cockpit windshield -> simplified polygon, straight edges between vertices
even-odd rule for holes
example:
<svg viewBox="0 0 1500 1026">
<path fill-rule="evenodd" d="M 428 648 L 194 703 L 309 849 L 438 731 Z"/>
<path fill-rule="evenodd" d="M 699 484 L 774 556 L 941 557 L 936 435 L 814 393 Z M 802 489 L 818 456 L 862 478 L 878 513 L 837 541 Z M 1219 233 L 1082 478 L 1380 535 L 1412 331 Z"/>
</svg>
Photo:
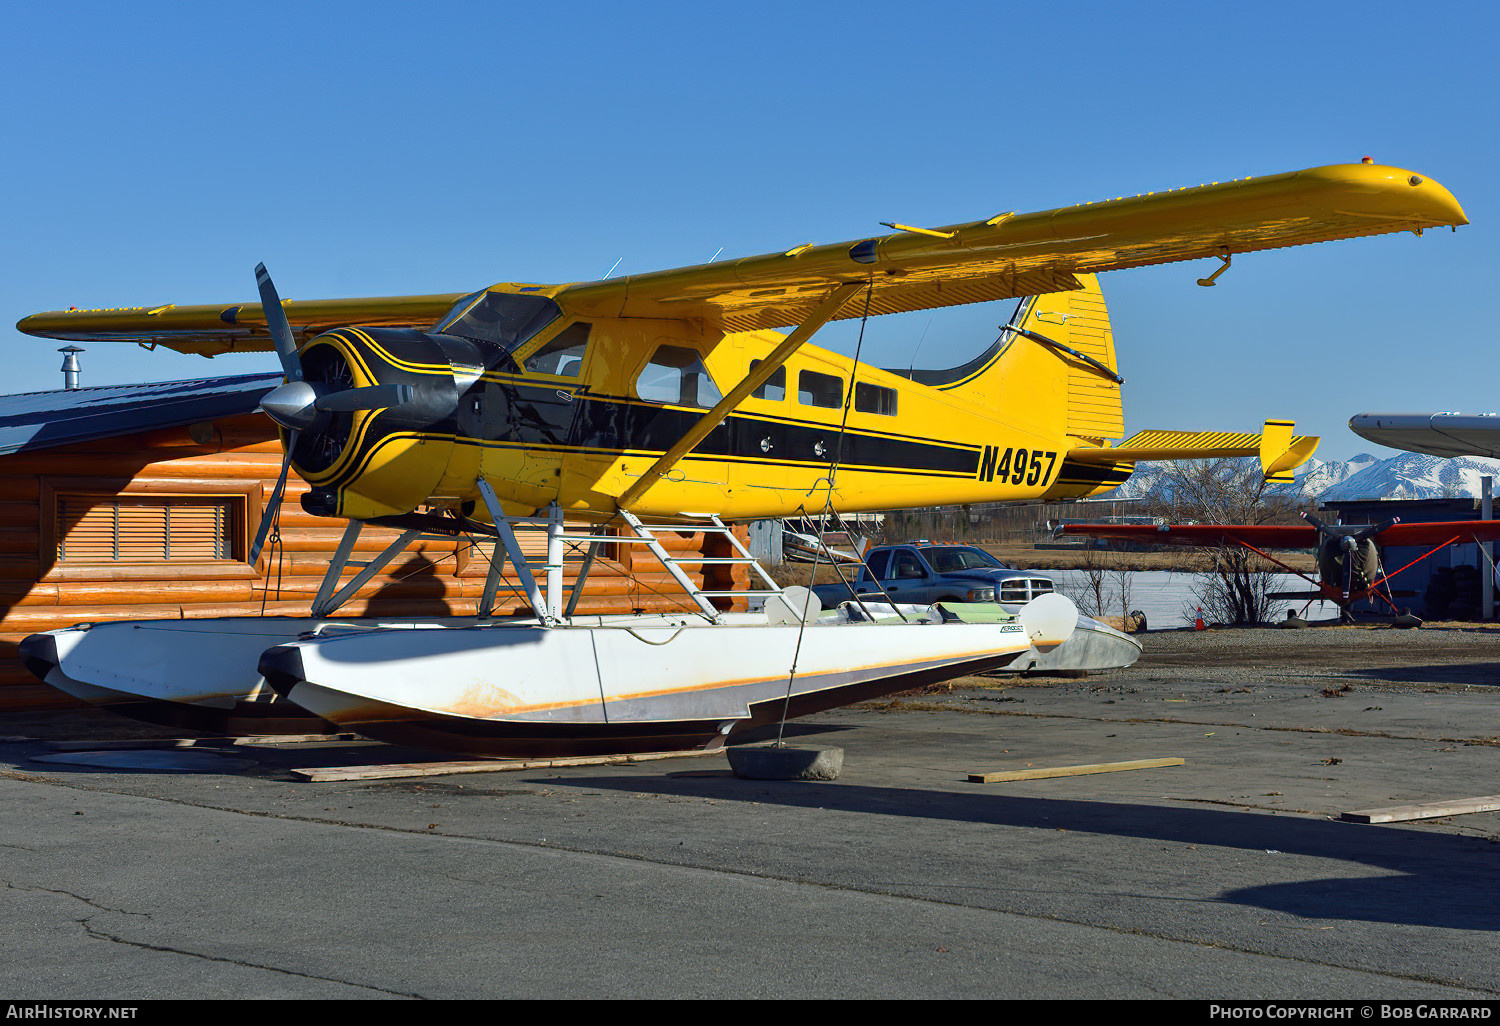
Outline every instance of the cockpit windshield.
<svg viewBox="0 0 1500 1026">
<path fill-rule="evenodd" d="M 988 553 L 971 546 L 937 546 L 918 549 L 936 573 L 943 573 L 970 569 L 991 568 L 1005 568 L 1004 564 Z"/>
<path fill-rule="evenodd" d="M 562 315 L 556 303 L 546 296 L 493 292 L 485 290 L 463 297 L 435 327 L 434 331 L 498 344 L 508 353 L 527 341 Z"/>
</svg>

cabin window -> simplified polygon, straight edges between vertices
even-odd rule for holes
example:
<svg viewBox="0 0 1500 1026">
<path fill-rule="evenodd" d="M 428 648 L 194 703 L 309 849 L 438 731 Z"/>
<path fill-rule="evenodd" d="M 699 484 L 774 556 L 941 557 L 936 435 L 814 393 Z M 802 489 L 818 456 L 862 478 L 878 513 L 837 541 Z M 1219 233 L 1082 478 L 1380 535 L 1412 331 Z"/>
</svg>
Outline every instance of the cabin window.
<svg viewBox="0 0 1500 1026">
<path fill-rule="evenodd" d="M 705 408 L 715 405 L 722 397 L 696 350 L 675 345 L 660 345 L 636 381 L 636 393 L 642 400 Z"/>
<path fill-rule="evenodd" d="M 871 576 L 876 579 L 885 579 L 887 563 L 889 558 L 889 551 L 880 551 L 870 556 L 866 564 Z"/>
<path fill-rule="evenodd" d="M 804 405 L 828 408 L 837 408 L 842 405 L 843 393 L 843 380 L 837 377 L 805 370 L 798 374 L 798 402 Z"/>
<path fill-rule="evenodd" d="M 580 374 L 591 325 L 582 322 L 570 325 L 524 360 L 527 372 L 577 378 Z"/>
<path fill-rule="evenodd" d="M 895 389 L 860 382 L 855 384 L 855 408 L 857 412 L 868 413 L 894 417 L 897 412 L 897 393 Z"/>
<path fill-rule="evenodd" d="M 56 496 L 56 562 L 61 563 L 154 562 L 209 562 L 234 559 L 236 510 L 243 502 L 236 497 L 126 496 L 104 499 L 98 496 Z"/>
<path fill-rule="evenodd" d="M 784 366 L 776 369 L 769 379 L 752 393 L 752 398 L 780 401 L 784 400 L 786 396 L 786 370 Z M 751 371 L 763 361 L 757 360 L 752 360 L 750 365 Z"/>
<path fill-rule="evenodd" d="M 485 291 L 462 298 L 435 327 L 433 331 L 499 344 L 507 353 L 521 346 L 562 316 L 557 304 L 545 296 L 516 294 Z"/>
</svg>

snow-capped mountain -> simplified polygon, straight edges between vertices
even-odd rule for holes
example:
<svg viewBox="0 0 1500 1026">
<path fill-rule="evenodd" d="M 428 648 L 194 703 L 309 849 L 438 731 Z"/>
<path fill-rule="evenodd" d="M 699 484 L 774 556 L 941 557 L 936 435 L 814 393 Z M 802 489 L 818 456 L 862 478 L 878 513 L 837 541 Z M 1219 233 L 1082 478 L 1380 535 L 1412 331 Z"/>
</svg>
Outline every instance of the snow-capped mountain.
<svg viewBox="0 0 1500 1026">
<path fill-rule="evenodd" d="M 1500 459 L 1477 457 L 1446 458 L 1413 453 L 1403 453 L 1382 461 L 1369 454 L 1359 454 L 1346 461 L 1311 460 L 1296 472 L 1294 483 L 1273 488 L 1274 493 L 1327 501 L 1369 499 L 1479 498 L 1482 477 L 1488 475 L 1500 479 Z M 1100 498 L 1135 498 L 1158 494 L 1170 486 L 1166 467 L 1144 463 L 1123 486 Z"/>
<path fill-rule="evenodd" d="M 1500 479 L 1500 459 L 1469 456 L 1448 458 L 1414 453 L 1403 453 L 1389 459 L 1372 463 L 1356 473 L 1350 475 L 1318 494 L 1319 499 L 1326 501 L 1378 498 L 1387 499 L 1420 499 L 1465 497 L 1478 498 L 1481 493 L 1481 477 L 1488 476 Z"/>
<path fill-rule="evenodd" d="M 1308 497 L 1320 497 L 1329 490 L 1381 463 L 1375 456 L 1361 453 L 1346 461 L 1335 461 L 1327 462 L 1315 459 L 1310 460 L 1295 473 L 1295 482 L 1289 486 L 1282 486 L 1277 490 L 1281 494 L 1292 493 Z"/>
</svg>

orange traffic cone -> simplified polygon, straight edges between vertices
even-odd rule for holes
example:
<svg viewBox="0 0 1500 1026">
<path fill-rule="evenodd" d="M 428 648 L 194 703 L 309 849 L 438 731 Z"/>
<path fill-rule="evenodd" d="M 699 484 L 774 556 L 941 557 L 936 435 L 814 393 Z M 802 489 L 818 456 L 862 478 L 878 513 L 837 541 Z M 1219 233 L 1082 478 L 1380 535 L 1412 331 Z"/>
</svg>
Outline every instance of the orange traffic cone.
<svg viewBox="0 0 1500 1026">
<path fill-rule="evenodd" d="M 1202 611 L 1201 607 L 1197 607 L 1197 616 L 1194 623 L 1194 630 L 1205 630 L 1206 626 L 1202 617 Z"/>
</svg>

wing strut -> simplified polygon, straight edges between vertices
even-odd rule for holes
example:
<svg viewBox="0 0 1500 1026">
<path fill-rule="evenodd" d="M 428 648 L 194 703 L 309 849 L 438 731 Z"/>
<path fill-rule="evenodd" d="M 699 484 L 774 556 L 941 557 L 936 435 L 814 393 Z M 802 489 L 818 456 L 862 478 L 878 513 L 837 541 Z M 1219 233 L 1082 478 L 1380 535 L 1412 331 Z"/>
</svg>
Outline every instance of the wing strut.
<svg viewBox="0 0 1500 1026">
<path fill-rule="evenodd" d="M 806 342 L 825 324 L 832 319 L 852 296 L 866 287 L 866 281 L 845 282 L 836 287 L 772 353 L 756 365 L 745 378 L 696 423 L 619 497 L 617 507 L 627 509 L 644 495 L 671 467 L 703 441 L 742 401 L 763 384 Z"/>
</svg>

